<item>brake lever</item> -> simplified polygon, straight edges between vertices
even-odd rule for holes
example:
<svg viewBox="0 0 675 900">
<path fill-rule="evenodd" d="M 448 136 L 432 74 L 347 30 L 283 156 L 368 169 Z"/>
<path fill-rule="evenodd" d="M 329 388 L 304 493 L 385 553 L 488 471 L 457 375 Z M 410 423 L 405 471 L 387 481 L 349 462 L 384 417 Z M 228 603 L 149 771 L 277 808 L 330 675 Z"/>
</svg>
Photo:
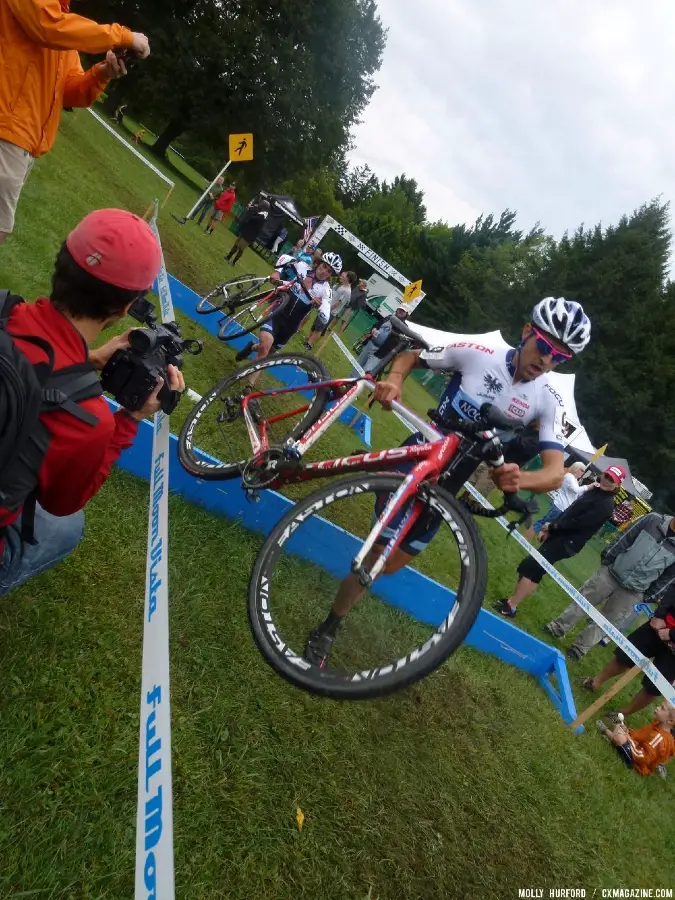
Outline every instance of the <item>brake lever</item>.
<svg viewBox="0 0 675 900">
<path fill-rule="evenodd" d="M 522 525 L 530 526 L 533 517 L 539 510 L 539 503 L 534 499 L 524 500 L 514 493 L 504 492 L 504 502 L 501 507 L 493 509 L 487 509 L 471 497 L 464 496 L 459 499 L 469 510 L 473 515 L 486 518 L 497 518 L 506 515 L 510 512 L 521 512 L 520 518 L 509 521 L 507 530 L 509 534 Z"/>
<path fill-rule="evenodd" d="M 518 494 L 504 492 L 504 503 L 502 507 L 503 515 L 513 511 L 521 513 L 520 518 L 509 521 L 508 532 L 511 533 L 519 526 L 524 525 L 529 528 L 532 522 L 532 518 L 539 510 L 539 502 L 533 498 L 529 500 L 524 500 L 518 496 Z"/>
</svg>

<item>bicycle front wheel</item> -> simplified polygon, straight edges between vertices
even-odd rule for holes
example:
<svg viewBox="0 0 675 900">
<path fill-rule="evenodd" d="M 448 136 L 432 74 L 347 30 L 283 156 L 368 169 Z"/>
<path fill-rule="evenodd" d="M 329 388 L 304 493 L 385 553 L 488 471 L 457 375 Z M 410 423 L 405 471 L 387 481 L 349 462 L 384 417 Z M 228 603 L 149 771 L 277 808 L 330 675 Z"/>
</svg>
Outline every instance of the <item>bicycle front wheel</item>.
<svg viewBox="0 0 675 900">
<path fill-rule="evenodd" d="M 379 576 L 344 619 L 324 668 L 305 659 L 305 643 L 316 626 L 325 620 L 337 595 L 343 597 L 358 583 L 351 567 L 374 523 L 374 513 L 403 482 L 404 475 L 362 475 L 332 483 L 294 505 L 269 534 L 254 565 L 249 587 L 248 612 L 253 636 L 264 658 L 278 674 L 302 690 L 336 699 L 365 699 L 391 693 L 418 681 L 440 666 L 463 642 L 479 613 L 486 588 L 487 560 L 484 545 L 474 521 L 454 497 L 435 484 L 421 484 L 414 502 L 421 504 L 422 515 L 405 540 L 428 548 L 397 574 Z M 442 573 L 444 587 L 434 584 L 425 574 L 437 576 Z"/>
<path fill-rule="evenodd" d="M 246 335 L 258 329 L 283 311 L 289 302 L 290 296 L 288 292 L 266 291 L 249 299 L 248 303 L 232 315 L 222 320 L 218 335 L 219 340 L 229 341 Z"/>
<path fill-rule="evenodd" d="M 243 301 L 255 293 L 260 292 L 261 288 L 269 281 L 269 276 L 259 276 L 252 274 L 246 274 L 220 283 L 204 296 L 197 304 L 196 311 L 201 314 L 207 314 L 218 311 L 222 311 L 225 307 Z"/>
<path fill-rule="evenodd" d="M 252 392 L 263 394 L 250 401 L 250 409 L 259 433 L 265 429 L 270 446 L 281 446 L 289 439 L 298 439 L 319 417 L 328 399 L 329 392 L 324 389 L 317 390 L 313 385 L 330 379 L 329 373 L 318 359 L 304 354 L 281 354 L 250 363 L 219 382 L 197 402 L 186 418 L 179 437 L 178 452 L 181 464 L 193 475 L 208 480 L 219 480 L 237 477 L 253 454 L 251 440 L 242 411 L 242 399 Z M 280 394 L 270 393 L 284 387 L 300 387 L 299 391 Z"/>
</svg>

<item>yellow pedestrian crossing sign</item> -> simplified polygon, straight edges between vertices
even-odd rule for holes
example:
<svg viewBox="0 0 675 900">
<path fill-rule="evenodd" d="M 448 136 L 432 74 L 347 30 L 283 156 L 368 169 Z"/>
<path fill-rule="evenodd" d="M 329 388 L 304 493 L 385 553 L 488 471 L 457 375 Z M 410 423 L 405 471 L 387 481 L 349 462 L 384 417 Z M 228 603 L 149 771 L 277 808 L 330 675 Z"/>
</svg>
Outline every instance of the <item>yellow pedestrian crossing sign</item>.
<svg viewBox="0 0 675 900">
<path fill-rule="evenodd" d="M 405 289 L 403 294 L 402 301 L 404 303 L 410 303 L 419 297 L 422 292 L 422 280 L 417 280 L 419 281 L 409 283 Z"/>
<path fill-rule="evenodd" d="M 247 133 L 245 134 L 229 134 L 229 158 L 231 162 L 253 161 L 253 133 Z"/>
</svg>

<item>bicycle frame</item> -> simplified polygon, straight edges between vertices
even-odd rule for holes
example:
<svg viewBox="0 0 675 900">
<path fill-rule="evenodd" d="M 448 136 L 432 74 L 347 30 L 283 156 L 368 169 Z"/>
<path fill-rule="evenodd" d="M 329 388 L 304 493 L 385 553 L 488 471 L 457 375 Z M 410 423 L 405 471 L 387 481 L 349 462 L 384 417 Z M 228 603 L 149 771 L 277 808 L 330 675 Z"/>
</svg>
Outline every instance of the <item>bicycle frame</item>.
<svg viewBox="0 0 675 900">
<path fill-rule="evenodd" d="M 374 452 L 361 453 L 346 457 L 299 465 L 301 458 L 338 418 L 343 410 L 357 399 L 364 390 L 373 390 L 376 382 L 369 376 L 356 379 L 339 379 L 311 384 L 312 390 L 327 389 L 340 392 L 347 388 L 300 439 L 287 445 L 289 461 L 279 463 L 279 474 L 267 487 L 273 489 L 288 484 L 304 482 L 324 477 L 357 472 L 391 472 L 393 464 L 414 463 L 399 488 L 391 497 L 353 562 L 353 569 L 366 587 L 372 584 L 419 517 L 423 507 L 419 501 L 413 503 L 369 572 L 363 571 L 363 564 L 367 556 L 400 511 L 416 494 L 420 485 L 427 480 L 435 482 L 454 457 L 462 440 L 461 435 L 453 433 L 443 435 L 397 400 L 391 405 L 398 415 L 427 438 L 425 443 Z M 266 426 L 306 411 L 309 404 L 262 421 L 259 433 L 248 405 L 257 398 L 307 391 L 308 384 L 250 393 L 241 399 L 242 412 L 255 456 L 270 449 Z"/>
</svg>

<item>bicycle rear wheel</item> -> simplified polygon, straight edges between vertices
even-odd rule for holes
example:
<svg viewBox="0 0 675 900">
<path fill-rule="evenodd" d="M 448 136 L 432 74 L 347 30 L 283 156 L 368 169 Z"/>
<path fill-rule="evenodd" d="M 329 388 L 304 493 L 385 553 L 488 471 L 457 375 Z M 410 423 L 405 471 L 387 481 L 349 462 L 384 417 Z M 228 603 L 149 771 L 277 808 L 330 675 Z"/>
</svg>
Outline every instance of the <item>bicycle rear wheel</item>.
<svg viewBox="0 0 675 900">
<path fill-rule="evenodd" d="M 202 298 L 197 304 L 196 311 L 201 314 L 207 314 L 218 311 L 222 311 L 226 306 L 242 301 L 256 293 L 269 281 L 269 276 L 259 276 L 252 274 L 246 274 L 220 283 Z"/>
<path fill-rule="evenodd" d="M 351 574 L 353 561 L 373 525 L 374 501 L 382 501 L 402 485 L 404 475 L 359 475 L 330 484 L 294 505 L 271 531 L 254 564 L 249 587 L 248 614 L 253 636 L 264 658 L 279 675 L 303 690 L 335 699 L 367 699 L 397 691 L 425 677 L 444 662 L 463 642 L 480 610 L 486 588 L 487 560 L 484 545 L 474 521 L 453 496 L 434 484 L 424 483 L 416 494 L 425 514 L 432 516 L 438 527 L 426 550 L 406 568 L 393 575 L 380 576 L 343 621 L 326 669 L 311 664 L 302 656 L 309 633 L 326 618 L 338 588 Z M 447 590 L 441 589 L 423 575 L 425 568 L 429 573 L 443 571 Z"/>
<path fill-rule="evenodd" d="M 266 291 L 252 297 L 249 302 L 235 313 L 221 321 L 218 338 L 223 341 L 229 341 L 246 335 L 258 329 L 263 325 L 269 322 L 287 306 L 290 296 L 288 292 Z"/>
<path fill-rule="evenodd" d="M 236 477 L 253 454 L 251 441 L 243 415 L 241 401 L 250 392 L 263 392 L 291 386 L 303 387 L 303 391 L 257 397 L 249 402 L 258 430 L 264 426 L 271 446 L 281 446 L 289 439 L 298 439 L 319 417 L 328 399 L 329 391 L 314 389 L 313 384 L 331 379 L 329 373 L 318 359 L 304 354 L 279 354 L 247 365 L 217 383 L 191 410 L 185 421 L 179 437 L 178 452 L 181 464 L 193 475 L 208 480 L 221 480 Z"/>
</svg>

